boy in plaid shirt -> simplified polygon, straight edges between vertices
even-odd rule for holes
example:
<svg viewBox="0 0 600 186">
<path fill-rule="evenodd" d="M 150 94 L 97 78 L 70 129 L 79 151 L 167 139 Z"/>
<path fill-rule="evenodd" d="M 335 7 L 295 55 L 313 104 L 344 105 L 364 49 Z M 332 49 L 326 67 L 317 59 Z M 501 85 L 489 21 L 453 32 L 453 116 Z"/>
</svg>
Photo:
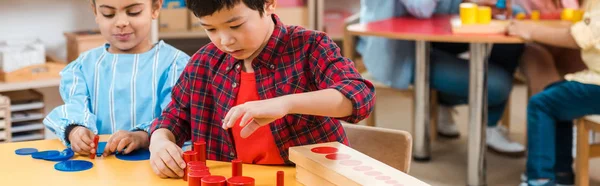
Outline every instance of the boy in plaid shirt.
<svg viewBox="0 0 600 186">
<path fill-rule="evenodd" d="M 152 124 L 150 146 L 152 167 L 156 174 L 163 178 L 183 176 L 184 163 L 180 146 L 187 140 L 197 141 L 202 140 L 207 143 L 207 159 L 225 161 L 240 159 L 245 163 L 260 164 L 290 164 L 288 157 L 288 147 L 336 141 L 348 144 L 345 133 L 339 120 L 355 123 L 367 117 L 372 110 L 374 103 L 374 89 L 372 84 L 362 78 L 353 65 L 352 61 L 341 56 L 339 48 L 325 33 L 309 30 L 296 26 L 285 26 L 274 13 L 276 0 L 187 0 L 187 6 L 200 20 L 212 42 L 199 50 L 191 59 L 173 90 L 171 103 L 157 120 Z"/>
</svg>

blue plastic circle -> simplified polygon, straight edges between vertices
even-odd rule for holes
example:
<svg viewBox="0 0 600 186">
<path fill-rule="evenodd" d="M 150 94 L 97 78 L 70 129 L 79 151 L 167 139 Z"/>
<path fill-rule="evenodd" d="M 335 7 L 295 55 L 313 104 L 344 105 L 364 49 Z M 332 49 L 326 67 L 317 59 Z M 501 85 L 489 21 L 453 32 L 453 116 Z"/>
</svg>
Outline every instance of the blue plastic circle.
<svg viewBox="0 0 600 186">
<path fill-rule="evenodd" d="M 43 159 L 50 161 L 65 161 L 70 159 L 74 156 L 74 152 L 69 148 L 66 149 L 59 153 L 59 155 L 47 157 Z"/>
<path fill-rule="evenodd" d="M 116 157 L 121 160 L 130 161 L 136 161 L 149 160 L 150 156 L 150 151 L 147 149 L 139 149 L 127 154 L 121 154 L 123 153 L 116 154 Z"/>
<path fill-rule="evenodd" d="M 15 150 L 15 154 L 20 155 L 30 155 L 34 153 L 38 152 L 38 150 L 34 148 L 23 148 Z"/>
<path fill-rule="evenodd" d="M 80 160 L 66 160 L 68 161 L 63 161 L 56 164 L 55 164 L 54 168 L 59 171 L 68 172 L 74 172 L 87 170 L 92 168 L 94 164 L 88 161 Z"/>
<path fill-rule="evenodd" d="M 45 159 L 49 157 L 56 156 L 60 154 L 60 152 L 55 150 L 50 150 L 46 151 L 42 151 L 31 154 L 34 159 Z"/>
<path fill-rule="evenodd" d="M 96 154 L 98 157 L 102 155 L 106 147 L 107 143 L 108 142 L 99 142 L 96 150 Z"/>
</svg>

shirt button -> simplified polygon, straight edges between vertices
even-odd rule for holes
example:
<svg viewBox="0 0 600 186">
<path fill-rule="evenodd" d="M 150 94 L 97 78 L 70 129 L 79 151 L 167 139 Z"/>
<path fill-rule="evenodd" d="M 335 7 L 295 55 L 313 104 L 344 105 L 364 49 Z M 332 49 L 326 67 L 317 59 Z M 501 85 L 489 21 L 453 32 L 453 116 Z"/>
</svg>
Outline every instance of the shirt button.
<svg viewBox="0 0 600 186">
<path fill-rule="evenodd" d="M 237 69 L 241 68 L 240 67 L 240 64 L 236 64 L 235 67 Z"/>
<path fill-rule="evenodd" d="M 227 71 L 231 69 L 230 68 L 228 65 L 226 68 Z"/>
<path fill-rule="evenodd" d="M 233 88 L 237 87 L 237 83 L 234 82 L 232 85 Z"/>
<path fill-rule="evenodd" d="M 230 156 L 235 156 L 235 153 L 234 152 L 230 152 Z"/>
<path fill-rule="evenodd" d="M 269 67 L 270 69 L 274 69 L 275 67 L 272 63 Z"/>
</svg>

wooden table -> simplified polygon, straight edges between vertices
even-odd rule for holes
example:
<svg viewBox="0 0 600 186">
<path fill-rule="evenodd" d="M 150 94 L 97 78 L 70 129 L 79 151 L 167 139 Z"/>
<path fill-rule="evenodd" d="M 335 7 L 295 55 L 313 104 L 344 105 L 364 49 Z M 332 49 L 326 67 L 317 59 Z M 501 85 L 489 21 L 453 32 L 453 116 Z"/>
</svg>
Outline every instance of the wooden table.
<svg viewBox="0 0 600 186">
<path fill-rule="evenodd" d="M 15 150 L 21 148 L 36 148 L 39 150 L 57 150 L 62 151 L 65 147 L 57 140 L 43 140 L 37 141 L 2 144 L 0 146 L 0 185 L 21 186 L 19 185 L 34 186 L 92 186 L 96 185 L 101 186 L 155 186 L 172 185 L 186 186 L 189 184 L 181 179 L 162 179 L 155 175 L 150 166 L 149 161 L 123 161 L 118 159 L 114 156 L 103 158 L 90 159 L 85 156 L 76 156 L 74 159 L 91 161 L 95 166 L 91 169 L 79 172 L 61 172 L 54 169 L 55 162 L 34 159 L 29 156 L 19 156 L 14 153 Z M 255 178 L 257 186 L 275 185 L 276 181 L 276 172 L 281 170 L 285 172 L 285 186 L 302 185 L 296 182 L 295 177 L 295 167 L 249 165 L 245 164 L 243 167 L 243 175 Z M 214 175 L 221 175 L 227 177 L 231 177 L 231 164 L 227 162 L 207 161 L 210 171 Z M 103 135 L 100 141 L 105 141 L 109 138 Z"/>
<path fill-rule="evenodd" d="M 468 153 L 468 176 L 467 181 L 468 185 L 485 185 L 485 174 L 486 170 L 485 163 L 485 129 L 487 125 L 487 80 L 486 76 L 488 69 L 487 58 L 489 54 L 488 48 L 493 44 L 524 43 L 520 38 L 497 35 L 453 34 L 450 21 L 454 15 L 439 15 L 428 19 L 420 19 L 405 17 L 398 17 L 365 24 L 356 24 L 350 25 L 346 28 L 347 36 L 345 42 L 352 42 L 353 36 L 376 36 L 394 39 L 416 41 L 415 87 L 414 140 L 413 156 L 415 160 L 428 161 L 430 157 L 430 143 L 428 134 L 429 118 L 429 96 L 430 91 L 429 74 L 429 42 L 470 43 L 470 53 L 469 116 Z"/>
</svg>

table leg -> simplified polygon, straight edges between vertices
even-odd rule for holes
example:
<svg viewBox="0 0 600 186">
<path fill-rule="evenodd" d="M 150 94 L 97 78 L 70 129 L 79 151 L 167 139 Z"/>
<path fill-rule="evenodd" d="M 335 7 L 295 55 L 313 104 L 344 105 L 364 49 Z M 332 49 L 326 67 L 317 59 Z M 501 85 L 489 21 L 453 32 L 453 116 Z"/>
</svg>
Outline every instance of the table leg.
<svg viewBox="0 0 600 186">
<path fill-rule="evenodd" d="M 414 140 L 413 159 L 416 161 L 429 161 L 431 157 L 429 129 L 430 115 L 430 91 L 429 74 L 430 70 L 429 59 L 429 51 L 430 43 L 426 41 L 416 41 L 416 59 L 415 68 L 414 111 Z"/>
<path fill-rule="evenodd" d="M 469 102 L 468 150 L 468 165 L 467 178 L 469 186 L 475 186 L 486 185 L 486 168 L 485 153 L 487 118 L 487 78 L 488 64 L 487 60 L 488 54 L 487 48 L 488 44 L 482 43 L 470 43 L 470 67 Z"/>
</svg>

